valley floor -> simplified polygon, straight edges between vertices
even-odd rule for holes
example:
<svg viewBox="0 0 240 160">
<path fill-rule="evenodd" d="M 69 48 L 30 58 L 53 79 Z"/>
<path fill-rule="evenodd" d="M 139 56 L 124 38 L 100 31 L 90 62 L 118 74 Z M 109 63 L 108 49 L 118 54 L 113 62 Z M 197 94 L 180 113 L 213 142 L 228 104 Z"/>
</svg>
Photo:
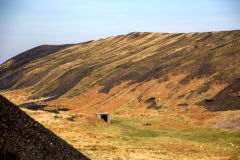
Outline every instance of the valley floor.
<svg viewBox="0 0 240 160">
<path fill-rule="evenodd" d="M 31 110 L 21 107 L 22 110 L 66 141 L 88 157 L 95 160 L 110 159 L 120 160 L 125 159 L 130 160 L 159 159 L 217 159 L 221 160 L 234 159 L 240 159 L 240 133 L 239 129 L 240 125 L 240 110 L 231 111 L 211 112 L 205 110 L 199 106 L 190 106 L 186 107 L 182 106 L 172 110 L 160 110 L 148 109 L 143 112 L 136 112 L 129 103 L 110 113 L 111 124 L 107 124 L 104 120 L 97 119 L 94 113 L 86 113 L 67 111 L 50 112 L 45 110 Z M 32 103 L 28 98 L 28 94 L 19 90 L 20 91 L 1 92 L 1 94 L 17 105 Z M 48 106 L 43 109 L 58 109 L 57 106 Z"/>
<path fill-rule="evenodd" d="M 88 115 L 76 114 L 70 114 L 66 112 L 61 112 L 58 114 L 51 113 L 43 111 L 31 111 L 23 108 L 25 112 L 72 145 L 90 158 L 98 160 L 105 159 L 165 159 L 240 159 L 240 131 L 221 129 L 206 127 L 194 127 L 189 125 L 189 127 L 177 127 L 169 120 L 180 121 L 183 117 L 178 115 L 168 114 L 155 114 L 138 116 L 111 114 L 111 124 L 106 123 L 102 120 L 98 120 L 94 116 L 90 117 Z M 166 125 L 157 125 L 162 123 Z"/>
</svg>

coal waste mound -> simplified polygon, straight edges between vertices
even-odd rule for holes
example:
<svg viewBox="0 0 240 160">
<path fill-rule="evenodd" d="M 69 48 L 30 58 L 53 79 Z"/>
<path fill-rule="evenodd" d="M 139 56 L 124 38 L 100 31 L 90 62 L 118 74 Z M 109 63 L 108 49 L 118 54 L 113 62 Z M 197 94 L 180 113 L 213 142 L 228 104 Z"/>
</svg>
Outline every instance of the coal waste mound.
<svg viewBox="0 0 240 160">
<path fill-rule="evenodd" d="M 55 134 L 33 119 L 24 112 L 20 110 L 18 106 L 15 105 L 2 96 L 0 94 L 0 160 L 87 160 L 89 159 L 66 142 L 57 136 Z"/>
</svg>

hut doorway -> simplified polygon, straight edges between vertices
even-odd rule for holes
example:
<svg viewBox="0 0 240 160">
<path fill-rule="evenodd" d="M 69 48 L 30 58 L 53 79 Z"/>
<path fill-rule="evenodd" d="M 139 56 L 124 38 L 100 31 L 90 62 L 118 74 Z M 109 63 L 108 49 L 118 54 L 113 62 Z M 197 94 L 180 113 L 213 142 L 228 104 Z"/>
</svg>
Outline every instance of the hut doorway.
<svg viewBox="0 0 240 160">
<path fill-rule="evenodd" d="M 102 119 L 106 122 L 108 122 L 108 115 L 101 115 L 101 119 Z"/>
</svg>

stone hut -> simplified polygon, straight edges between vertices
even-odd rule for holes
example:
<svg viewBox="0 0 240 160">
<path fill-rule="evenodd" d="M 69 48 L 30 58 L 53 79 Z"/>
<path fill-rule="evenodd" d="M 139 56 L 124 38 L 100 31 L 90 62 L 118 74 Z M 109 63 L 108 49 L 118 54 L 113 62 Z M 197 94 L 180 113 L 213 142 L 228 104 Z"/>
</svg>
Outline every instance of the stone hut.
<svg viewBox="0 0 240 160">
<path fill-rule="evenodd" d="M 107 112 L 103 112 L 105 113 L 96 113 L 96 115 L 99 119 L 103 119 L 105 122 L 110 123 L 110 114 Z"/>
</svg>

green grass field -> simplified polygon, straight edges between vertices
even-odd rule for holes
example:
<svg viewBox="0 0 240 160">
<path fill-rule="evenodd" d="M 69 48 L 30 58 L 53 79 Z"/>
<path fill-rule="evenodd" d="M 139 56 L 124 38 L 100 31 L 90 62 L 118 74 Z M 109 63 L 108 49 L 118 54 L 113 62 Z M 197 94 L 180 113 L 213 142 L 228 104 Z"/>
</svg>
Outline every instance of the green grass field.
<svg viewBox="0 0 240 160">
<path fill-rule="evenodd" d="M 139 127 L 139 123 L 141 123 L 141 119 L 138 118 L 138 123 L 136 123 L 136 119 L 123 119 L 123 117 L 112 118 L 111 124 L 97 123 L 90 128 L 87 129 L 98 134 L 114 135 L 116 137 L 111 139 L 114 142 L 121 144 L 120 146 L 114 146 L 118 148 L 122 146 L 134 150 L 146 150 L 152 152 L 152 151 L 161 158 L 162 154 L 166 155 L 165 159 L 172 158 L 176 158 L 180 157 L 184 158 L 193 159 L 219 158 L 228 159 L 238 159 L 238 153 L 240 153 L 240 132 L 231 130 L 202 127 L 183 129 L 171 129 L 157 130 L 149 129 L 146 127 Z"/>
<path fill-rule="evenodd" d="M 91 119 L 86 115 L 75 115 L 74 121 L 69 121 L 68 118 L 72 116 L 71 114 L 61 113 L 57 115 L 52 113 L 48 113 L 43 111 L 32 111 L 24 110 L 30 115 L 76 148 L 83 153 L 92 159 L 100 160 L 101 159 L 172 159 L 239 159 L 240 147 L 240 131 L 221 129 L 206 127 L 198 127 L 194 126 L 186 128 L 174 128 L 170 126 L 163 129 L 154 129 L 157 123 L 161 123 L 165 119 L 173 118 L 172 116 L 159 114 L 158 116 L 145 116 L 119 115 L 115 114 L 111 115 L 111 124 L 105 123 L 103 120 Z M 174 120 L 178 120 L 176 116 Z"/>
</svg>

